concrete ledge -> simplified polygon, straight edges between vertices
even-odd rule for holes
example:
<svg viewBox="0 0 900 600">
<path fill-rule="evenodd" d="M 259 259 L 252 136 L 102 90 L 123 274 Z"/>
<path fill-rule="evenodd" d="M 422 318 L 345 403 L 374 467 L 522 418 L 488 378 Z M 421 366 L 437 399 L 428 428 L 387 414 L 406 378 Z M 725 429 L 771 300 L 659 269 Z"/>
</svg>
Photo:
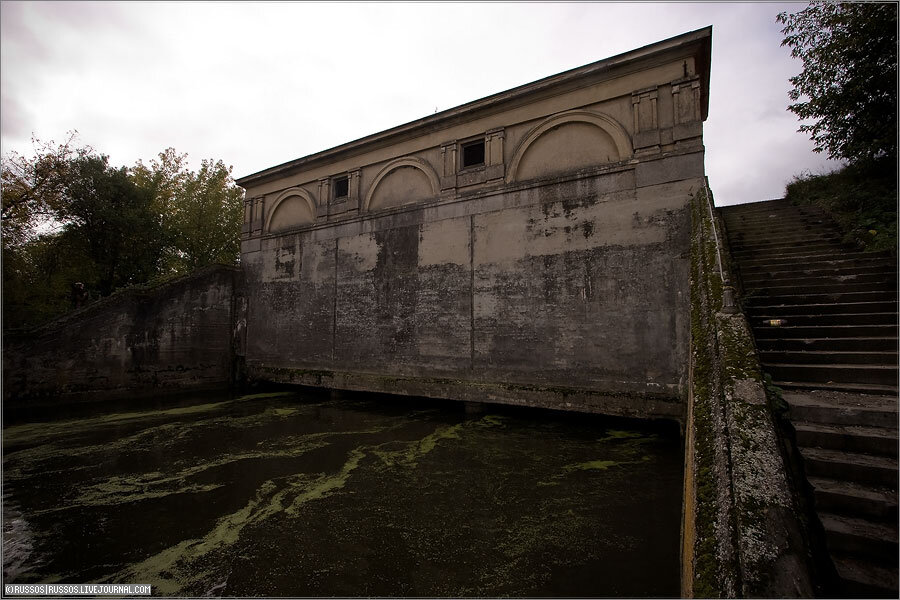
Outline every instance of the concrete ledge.
<svg viewBox="0 0 900 600">
<path fill-rule="evenodd" d="M 231 382 L 214 378 L 207 381 L 195 381 L 191 383 L 163 384 L 156 387 L 126 387 L 110 388 L 82 386 L 23 395 L 3 403 L 4 418 L 17 418 L 22 415 L 37 414 L 52 414 L 62 406 L 95 404 L 100 403 L 125 401 L 130 403 L 155 402 L 164 399 L 183 397 L 192 397 L 207 394 L 219 400 L 222 394 L 234 389 Z"/>
<path fill-rule="evenodd" d="M 667 394 L 611 393 L 563 386 L 494 382 L 478 382 L 445 378 L 403 377 L 325 370 L 310 370 L 264 366 L 249 363 L 246 368 L 250 379 L 332 389 L 383 393 L 455 400 L 516 405 L 627 417 L 675 420 L 682 423 L 684 415 L 684 404 L 680 399 Z"/>
</svg>

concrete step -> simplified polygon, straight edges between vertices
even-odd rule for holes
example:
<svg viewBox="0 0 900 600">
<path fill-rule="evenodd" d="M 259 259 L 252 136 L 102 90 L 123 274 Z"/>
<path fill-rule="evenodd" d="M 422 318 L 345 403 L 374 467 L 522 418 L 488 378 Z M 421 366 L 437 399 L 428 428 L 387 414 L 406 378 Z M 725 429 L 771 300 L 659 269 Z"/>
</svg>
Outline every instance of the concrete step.
<svg viewBox="0 0 900 600">
<path fill-rule="evenodd" d="M 897 366 L 848 364 L 783 364 L 761 363 L 762 370 L 770 374 L 775 381 L 794 381 L 830 383 L 869 384 L 887 386 L 897 386 L 898 372 Z"/>
<path fill-rule="evenodd" d="M 791 203 L 782 197 L 781 199 L 773 199 L 719 207 L 718 209 L 724 215 L 780 214 L 793 213 L 815 215 L 825 215 L 824 211 L 816 206 L 795 204 Z"/>
<path fill-rule="evenodd" d="M 799 218 L 787 219 L 783 222 L 773 221 L 745 220 L 738 220 L 727 218 L 723 220 L 725 231 L 730 239 L 739 236 L 753 237 L 766 240 L 776 240 L 796 235 L 828 235 L 839 237 L 843 234 L 833 223 L 825 224 L 812 222 L 808 219 Z"/>
<path fill-rule="evenodd" d="M 720 209 L 727 233 L 733 264 L 744 294 L 741 300 L 754 334 L 763 370 L 771 374 L 790 407 L 790 415 L 826 534 L 829 550 L 848 593 L 897 597 L 898 536 L 897 531 L 898 439 L 897 264 L 888 253 L 867 254 L 845 244 L 834 222 L 819 208 L 794 206 L 783 199 Z"/>
<path fill-rule="evenodd" d="M 768 218 L 757 219 L 743 218 L 738 219 L 728 218 L 724 219 L 725 228 L 729 236 L 742 233 L 751 233 L 763 235 L 773 232 L 806 231 L 829 231 L 838 232 L 834 225 L 822 219 L 816 219 L 805 217 L 787 217 L 779 220 Z"/>
<path fill-rule="evenodd" d="M 849 275 L 875 275 L 882 274 L 888 277 L 897 278 L 897 269 L 892 265 L 882 265 L 872 264 L 861 266 L 848 265 L 840 266 L 821 266 L 814 263 L 809 263 L 793 267 L 786 267 L 779 265 L 749 272 L 741 266 L 734 269 L 743 282 L 749 286 L 749 282 L 766 281 L 778 282 L 782 280 L 792 280 L 801 278 L 820 277 L 845 277 Z"/>
<path fill-rule="evenodd" d="M 768 206 L 752 209 L 733 210 L 734 207 L 728 206 L 721 209 L 722 220 L 737 223 L 745 221 L 760 222 L 778 221 L 782 219 L 821 220 L 830 221 L 825 213 L 812 207 L 799 207 L 791 205 L 782 205 L 780 206 Z"/>
<path fill-rule="evenodd" d="M 896 336 L 874 337 L 870 336 L 864 337 L 847 337 L 843 338 L 813 337 L 791 339 L 779 338 L 763 338 L 755 335 L 757 348 L 761 352 L 783 351 L 787 352 L 800 351 L 826 351 L 843 352 L 890 351 L 897 349 L 898 340 Z"/>
<path fill-rule="evenodd" d="M 782 214 L 786 212 L 792 212 L 804 214 L 825 214 L 820 208 L 810 205 L 800 205 L 794 204 L 783 198 L 779 198 L 719 207 L 719 209 L 724 214 L 746 215 L 751 214 L 766 214 L 771 213 L 778 214 Z"/>
<path fill-rule="evenodd" d="M 746 312 L 749 318 L 753 318 L 776 315 L 774 318 L 788 318 L 793 315 L 855 314 L 860 313 L 897 313 L 898 305 L 897 301 L 882 301 L 878 302 L 844 302 L 838 303 L 790 304 L 748 306 Z"/>
<path fill-rule="evenodd" d="M 798 391 L 827 391 L 879 395 L 897 395 L 899 386 L 893 385 L 854 383 L 822 382 L 785 381 L 774 381 L 775 384 L 785 390 Z"/>
<path fill-rule="evenodd" d="M 896 523 L 889 524 L 873 522 L 865 519 L 827 513 L 819 512 L 819 518 L 826 532 L 827 545 L 832 552 L 873 559 L 879 563 L 891 564 L 896 565 L 900 554 L 898 550 L 898 531 Z"/>
<path fill-rule="evenodd" d="M 831 241 L 814 244 L 788 245 L 780 244 L 773 246 L 771 244 L 760 249 L 740 249 L 733 246 L 729 243 L 732 257 L 736 260 L 759 260 L 771 258 L 789 258 L 793 256 L 799 256 L 813 254 L 842 254 L 850 250 L 839 243 Z"/>
<path fill-rule="evenodd" d="M 810 205 L 795 205 L 783 199 L 778 199 L 738 205 L 724 206 L 718 209 L 723 217 L 748 218 L 772 215 L 778 218 L 788 215 L 799 215 L 813 218 L 826 216 L 825 212 L 818 207 Z"/>
<path fill-rule="evenodd" d="M 885 566 L 845 556 L 838 555 L 833 556 L 834 566 L 844 586 L 843 592 L 847 598 L 897 598 L 898 582 L 898 571 L 896 567 Z"/>
<path fill-rule="evenodd" d="M 761 216 L 752 216 L 748 215 L 734 216 L 726 215 L 722 220 L 729 233 L 735 232 L 748 231 L 763 233 L 770 231 L 789 231 L 793 229 L 836 229 L 835 224 L 830 219 L 809 215 L 795 215 Z"/>
<path fill-rule="evenodd" d="M 795 314 L 788 316 L 781 314 L 778 310 L 767 314 L 756 314 L 747 317 L 751 327 L 763 329 L 790 326 L 854 325 L 896 325 L 898 321 L 898 314 L 894 312 L 868 313 L 847 313 L 817 314 L 811 311 L 804 314 Z M 773 321 L 778 324 L 772 325 Z"/>
<path fill-rule="evenodd" d="M 742 231 L 727 230 L 726 233 L 729 245 L 732 249 L 739 251 L 764 250 L 764 251 L 779 250 L 791 248 L 801 248 L 820 245 L 845 246 L 841 236 L 835 232 L 826 232 L 822 233 L 812 230 L 805 229 L 793 234 L 785 234 L 781 233 L 768 237 L 757 235 L 746 236 Z"/>
<path fill-rule="evenodd" d="M 722 221 L 729 227 L 756 227 L 770 225 L 801 224 L 808 225 L 823 225 L 834 226 L 833 222 L 823 215 L 797 213 L 789 214 L 764 213 L 762 214 L 751 214 L 735 215 L 729 214 L 723 215 Z"/>
<path fill-rule="evenodd" d="M 823 424 L 798 421 L 793 423 L 797 437 L 797 442 L 800 446 L 822 448 L 892 457 L 896 458 L 898 454 L 898 435 L 896 429 L 877 427 L 853 425 Z"/>
<path fill-rule="evenodd" d="M 818 208 L 810 205 L 797 205 L 793 204 L 784 198 L 771 198 L 773 199 L 762 200 L 746 203 L 723 206 L 718 209 L 722 211 L 732 211 L 740 213 L 747 211 L 761 209 L 767 209 L 771 207 L 779 206 L 792 207 L 803 210 L 810 208 Z"/>
<path fill-rule="evenodd" d="M 789 223 L 782 223 L 778 224 L 772 223 L 745 222 L 739 223 L 725 220 L 726 230 L 730 241 L 739 242 L 743 239 L 747 240 L 752 239 L 762 241 L 776 241 L 782 239 L 791 239 L 799 236 L 810 237 L 840 237 L 841 233 L 835 226 L 818 223 L 810 223 L 802 220 Z"/>
<path fill-rule="evenodd" d="M 866 365 L 875 364 L 898 366 L 898 352 L 890 352 L 859 351 L 855 352 L 823 351 L 787 351 L 771 350 L 769 351 L 760 351 L 759 356 L 761 362 L 769 364 L 858 364 Z"/>
<path fill-rule="evenodd" d="M 831 223 L 831 221 L 824 212 L 804 211 L 793 210 L 794 207 L 786 207 L 786 209 L 774 210 L 767 210 L 740 212 L 725 210 L 721 213 L 723 220 L 735 223 L 777 223 L 795 221 L 820 222 Z"/>
<path fill-rule="evenodd" d="M 741 266 L 739 270 L 741 279 L 747 284 L 751 282 L 805 279 L 820 277 L 830 278 L 857 275 L 871 275 L 878 274 L 896 277 L 896 271 L 892 265 L 888 266 L 882 265 L 854 266 L 854 265 L 820 268 L 816 265 L 809 264 L 790 269 L 784 269 L 780 266 L 757 270 L 749 272 Z"/>
<path fill-rule="evenodd" d="M 788 267 L 812 265 L 819 266 L 824 265 L 841 266 L 854 265 L 863 266 L 876 264 L 897 267 L 896 261 L 889 254 L 881 252 L 875 253 L 845 251 L 836 248 L 833 252 L 810 254 L 791 254 L 779 257 L 775 256 L 742 260 L 740 262 L 743 272 L 751 272 L 758 269 L 788 270 Z"/>
<path fill-rule="evenodd" d="M 898 425 L 898 398 L 891 396 L 879 396 L 841 393 L 829 391 L 814 391 L 806 393 L 786 392 L 781 395 L 790 407 L 790 417 L 793 423 L 802 422 L 835 425 L 873 427 L 897 430 Z"/>
<path fill-rule="evenodd" d="M 744 295 L 741 300 L 743 305 L 749 309 L 756 306 L 770 305 L 803 306 L 811 304 L 834 303 L 879 302 L 897 302 L 897 290 L 882 290 L 871 291 L 808 293 L 793 293 Z"/>
<path fill-rule="evenodd" d="M 898 478 L 898 460 L 894 458 L 837 450 L 818 448 L 809 448 L 800 446 L 800 452 L 804 459 L 807 474 L 816 477 L 827 477 L 860 483 L 867 485 L 880 486 L 896 489 Z"/>
<path fill-rule="evenodd" d="M 890 325 L 849 325 L 797 326 L 788 325 L 779 327 L 761 328 L 755 328 L 753 332 L 756 339 L 781 339 L 814 338 L 871 337 L 896 338 L 898 328 L 896 324 Z"/>
<path fill-rule="evenodd" d="M 800 289 L 812 292 L 824 287 L 832 287 L 843 290 L 849 284 L 855 285 L 866 284 L 878 284 L 873 289 L 881 289 L 887 287 L 896 288 L 896 273 L 882 270 L 877 270 L 872 272 L 852 272 L 828 274 L 823 273 L 811 275 L 796 274 L 792 277 L 781 274 L 776 277 L 761 276 L 741 277 L 745 290 L 758 289 L 777 291 Z"/>
<path fill-rule="evenodd" d="M 884 292 L 887 297 L 892 294 L 896 297 L 896 284 L 891 281 L 875 281 L 861 282 L 851 281 L 833 282 L 798 286 L 789 284 L 776 286 L 770 285 L 756 285 L 752 286 L 744 285 L 744 297 L 772 298 L 788 295 L 834 295 L 864 292 Z"/>
<path fill-rule="evenodd" d="M 814 490 L 816 510 L 823 511 L 829 513 L 862 516 L 877 521 L 897 522 L 898 516 L 898 496 L 896 491 L 885 488 L 862 485 L 857 483 L 826 478 L 811 477 L 807 479 Z"/>
<path fill-rule="evenodd" d="M 811 234 L 805 235 L 785 236 L 781 238 L 768 239 L 750 238 L 742 238 L 734 239 L 730 235 L 728 240 L 730 248 L 735 252 L 746 252 L 761 255 L 767 253 L 781 253 L 791 249 L 806 250 L 817 250 L 843 246 L 841 238 L 836 235 L 818 235 Z"/>
</svg>

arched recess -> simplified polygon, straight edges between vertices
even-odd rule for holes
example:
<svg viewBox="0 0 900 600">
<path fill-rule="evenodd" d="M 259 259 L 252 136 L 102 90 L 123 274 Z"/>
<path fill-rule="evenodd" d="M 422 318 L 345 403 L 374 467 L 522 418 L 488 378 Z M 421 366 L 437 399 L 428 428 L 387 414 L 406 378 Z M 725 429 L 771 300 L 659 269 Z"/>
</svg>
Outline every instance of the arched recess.
<svg viewBox="0 0 900 600">
<path fill-rule="evenodd" d="M 507 184 L 517 180 L 533 178 L 534 169 L 522 164 L 531 149 L 536 154 L 541 145 L 545 146 L 544 152 L 550 154 L 558 145 L 565 144 L 565 151 L 570 155 L 556 168 L 551 164 L 547 164 L 545 174 L 559 171 L 574 170 L 592 165 L 621 161 L 631 157 L 633 153 L 631 138 L 623 127 L 611 117 L 602 113 L 583 110 L 576 110 L 558 114 L 550 117 L 532 129 L 519 144 L 515 151 L 506 176 Z"/>
<path fill-rule="evenodd" d="M 402 205 L 435 196 L 439 193 L 439 180 L 436 172 L 426 161 L 413 157 L 405 157 L 389 162 L 378 174 L 367 192 L 363 206 L 363 211 Z"/>
<path fill-rule="evenodd" d="M 270 233 L 292 229 L 304 225 L 314 223 L 316 216 L 316 205 L 311 195 L 305 190 L 299 187 L 293 187 L 281 192 L 274 201 L 272 209 L 269 213 L 265 226 L 265 232 Z"/>
</svg>

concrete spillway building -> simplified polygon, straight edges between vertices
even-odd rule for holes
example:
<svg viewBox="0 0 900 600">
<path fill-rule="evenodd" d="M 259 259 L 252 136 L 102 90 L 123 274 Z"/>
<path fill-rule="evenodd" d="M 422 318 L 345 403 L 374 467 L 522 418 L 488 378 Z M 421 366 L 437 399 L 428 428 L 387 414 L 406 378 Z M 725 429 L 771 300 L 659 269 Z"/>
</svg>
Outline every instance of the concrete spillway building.
<svg viewBox="0 0 900 600">
<path fill-rule="evenodd" d="M 626 415 L 682 418 L 689 343 L 689 196 L 705 186 L 702 124 L 707 115 L 711 29 L 705 28 L 531 83 L 238 179 L 246 194 L 241 260 L 245 278 L 245 360 L 250 377 L 338 388 L 559 407 Z"/>
</svg>

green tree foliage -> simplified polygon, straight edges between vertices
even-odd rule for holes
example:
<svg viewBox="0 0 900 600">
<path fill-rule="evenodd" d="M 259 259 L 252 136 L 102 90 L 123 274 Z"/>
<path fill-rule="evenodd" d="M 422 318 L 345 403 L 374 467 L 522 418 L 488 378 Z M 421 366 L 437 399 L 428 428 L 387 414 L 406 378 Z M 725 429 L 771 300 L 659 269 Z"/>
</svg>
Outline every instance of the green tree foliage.
<svg viewBox="0 0 900 600">
<path fill-rule="evenodd" d="M 79 247 L 94 267 L 95 275 L 89 283 L 103 296 L 110 294 L 114 289 L 144 282 L 158 272 L 165 242 L 160 220 L 151 208 L 152 197 L 148 191 L 139 187 L 129 178 L 127 169 L 110 167 L 106 156 L 81 156 L 70 162 L 63 198 L 57 211 L 58 218 L 65 223 L 63 233 L 75 247 Z"/>
<path fill-rule="evenodd" d="M 14 151 L 3 157 L 0 169 L 2 212 L 3 328 L 28 326 L 46 320 L 65 310 L 69 303 L 71 282 L 89 280 L 93 273 L 91 265 L 78 254 L 79 250 L 70 246 L 70 237 L 61 235 L 62 224 L 58 219 L 58 210 L 62 203 L 71 163 L 76 159 L 94 153 L 90 147 L 76 147 L 75 140 L 77 132 L 72 131 L 62 145 L 33 139 L 33 157 L 27 157 Z"/>
<path fill-rule="evenodd" d="M 789 80 L 794 86 L 789 98 L 794 101 L 788 108 L 802 119 L 814 119 L 813 123 L 803 123 L 798 131 L 809 133 L 817 152 L 827 151 L 830 158 L 847 160 L 852 163 L 882 159 L 893 164 L 896 160 L 897 128 L 897 3 L 847 3 L 813 2 L 796 14 L 781 13 L 777 17 L 778 22 L 784 25 L 782 46 L 790 46 L 793 57 L 802 59 L 803 71 Z"/>
<path fill-rule="evenodd" d="M 845 243 L 857 245 L 864 249 L 873 251 L 888 250 L 897 252 L 897 187 L 894 173 L 883 173 L 856 163 L 834 172 L 822 175 L 805 174 L 797 176 L 787 185 L 785 197 L 794 204 L 812 204 L 823 208 L 843 230 Z"/>
<path fill-rule="evenodd" d="M 90 282 L 97 276 L 94 266 L 83 252 L 83 247 L 69 235 L 57 234 L 43 234 L 35 237 L 19 248 L 3 248 L 3 327 L 16 329 L 36 325 L 55 317 L 69 309 L 71 304 L 72 283 L 77 282 Z"/>
<path fill-rule="evenodd" d="M 65 143 L 57 145 L 53 141 L 47 142 L 32 139 L 34 157 L 30 158 L 13 151 L 3 158 L 0 173 L 2 212 L 0 216 L 4 249 L 18 247 L 55 226 L 55 212 L 63 195 L 71 161 L 78 157 L 89 155 L 94 151 L 89 147 L 76 148 L 74 143 L 78 132 L 71 131 Z"/>
<path fill-rule="evenodd" d="M 231 169 L 221 161 L 203 160 L 198 171 L 192 172 L 186 168 L 187 154 L 178 155 L 173 148 L 168 148 L 147 166 L 139 161 L 132 173 L 133 180 L 153 195 L 154 205 L 162 216 L 168 245 L 165 262 L 165 271 L 182 273 L 213 263 L 233 263 L 239 259 L 239 234 L 243 213 L 243 191 L 236 186 L 231 175 Z"/>
<path fill-rule="evenodd" d="M 833 173 L 821 175 L 803 174 L 787 185 L 786 198 L 797 204 L 807 203 L 821 207 L 832 216 L 845 232 L 845 240 L 870 250 L 896 250 L 897 238 L 897 24 L 898 8 L 896 3 L 836 3 L 813 2 L 796 14 L 781 13 L 776 18 L 784 25 L 782 46 L 790 46 L 793 56 L 803 61 L 803 72 L 790 79 L 795 88 L 789 93 L 793 103 L 788 108 L 801 118 L 814 120 L 800 125 L 800 131 L 809 133 L 818 152 L 826 151 L 830 158 L 847 161 L 847 165 Z"/>
<path fill-rule="evenodd" d="M 214 262 L 234 263 L 238 258 L 243 191 L 234 184 L 230 168 L 220 161 L 204 160 L 196 173 L 186 168 L 187 155 L 179 155 L 170 147 L 148 166 L 139 161 L 133 169 L 110 167 L 108 158 L 87 147 L 77 147 L 74 131 L 64 144 L 34 142 L 33 158 L 12 153 L 2 158 L 3 328 L 28 327 L 59 315 L 72 306 L 72 285 L 82 281 L 92 298 L 100 298 L 120 288 L 181 274 Z"/>
</svg>

